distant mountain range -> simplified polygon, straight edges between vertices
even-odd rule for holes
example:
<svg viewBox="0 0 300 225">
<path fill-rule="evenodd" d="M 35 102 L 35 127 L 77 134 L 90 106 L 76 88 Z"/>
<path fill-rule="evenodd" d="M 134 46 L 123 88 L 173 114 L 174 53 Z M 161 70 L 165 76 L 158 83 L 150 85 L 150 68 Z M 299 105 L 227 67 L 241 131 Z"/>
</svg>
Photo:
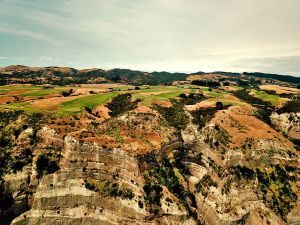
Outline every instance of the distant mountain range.
<svg viewBox="0 0 300 225">
<path fill-rule="evenodd" d="M 136 85 L 141 85 L 145 84 L 152 85 L 156 85 L 170 83 L 176 81 L 184 81 L 190 75 L 217 74 L 225 76 L 246 78 L 244 76 L 272 79 L 284 82 L 290 82 L 298 84 L 300 83 L 300 77 L 289 76 L 287 75 L 269 74 L 256 72 L 252 73 L 237 73 L 218 71 L 210 73 L 201 72 L 201 71 L 189 74 L 187 73 L 154 72 L 146 72 L 127 69 L 120 69 L 104 70 L 95 68 L 78 70 L 73 68 L 65 67 L 30 67 L 19 65 L 14 65 L 0 68 L 0 83 L 1 85 L 17 83 L 44 84 L 66 85 L 71 84 L 96 83 L 115 82 Z"/>
</svg>

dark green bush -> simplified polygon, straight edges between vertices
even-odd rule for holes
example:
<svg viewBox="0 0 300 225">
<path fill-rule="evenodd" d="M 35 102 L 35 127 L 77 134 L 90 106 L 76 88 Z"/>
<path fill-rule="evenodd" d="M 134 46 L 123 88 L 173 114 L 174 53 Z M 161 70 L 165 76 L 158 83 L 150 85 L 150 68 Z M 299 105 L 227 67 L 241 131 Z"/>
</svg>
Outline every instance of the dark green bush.
<svg viewBox="0 0 300 225">
<path fill-rule="evenodd" d="M 127 94 L 122 94 L 118 95 L 112 99 L 112 101 L 105 105 L 107 106 L 110 111 L 109 114 L 110 116 L 115 117 L 123 114 L 130 110 L 136 109 L 138 102 L 140 102 L 140 100 L 139 99 L 134 101 L 132 101 L 132 95 L 129 93 L 125 93 Z"/>
<path fill-rule="evenodd" d="M 59 156 L 57 155 L 52 154 L 48 153 L 50 154 L 43 154 L 39 156 L 36 163 L 37 167 L 38 178 L 48 174 L 51 174 L 59 170 Z"/>
<path fill-rule="evenodd" d="M 275 213 L 279 215 L 284 219 L 286 219 L 286 216 L 289 212 L 297 200 L 297 195 L 293 191 L 291 187 L 290 181 L 290 177 L 286 171 L 281 167 L 281 166 L 277 165 L 273 168 L 263 169 L 258 169 L 256 170 L 259 183 L 260 190 L 264 193 L 264 200 L 267 206 L 272 209 Z"/>
<path fill-rule="evenodd" d="M 174 105 L 170 107 L 164 107 L 157 105 L 154 106 L 154 107 L 164 118 L 168 123 L 171 127 L 172 126 L 178 130 L 185 129 L 188 123 L 188 117 L 185 112 L 182 106 L 183 105 L 177 104 Z"/>
</svg>

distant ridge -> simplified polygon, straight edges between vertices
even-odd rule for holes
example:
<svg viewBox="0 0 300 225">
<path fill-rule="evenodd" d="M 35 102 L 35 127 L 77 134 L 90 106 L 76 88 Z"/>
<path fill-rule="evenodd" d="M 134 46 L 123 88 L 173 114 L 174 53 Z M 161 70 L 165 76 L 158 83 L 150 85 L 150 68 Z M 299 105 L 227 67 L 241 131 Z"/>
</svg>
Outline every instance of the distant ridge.
<svg viewBox="0 0 300 225">
<path fill-rule="evenodd" d="M 96 68 L 78 70 L 70 67 L 58 67 L 54 66 L 44 67 L 31 67 L 20 65 L 13 65 L 0 68 L 0 85 L 16 83 L 47 84 L 67 85 L 70 84 L 95 83 L 113 82 L 130 84 L 135 85 L 142 85 L 146 84 L 151 85 L 167 84 L 176 81 L 184 81 L 190 75 L 220 74 L 224 76 L 239 77 L 252 76 L 250 77 L 264 78 L 293 83 L 298 84 L 300 83 L 300 77 L 296 77 L 287 75 L 271 74 L 256 72 L 247 72 L 241 73 L 218 71 L 208 73 L 200 71 L 193 73 L 172 73 L 164 71 L 160 72 L 146 72 L 134 70 L 117 68 L 109 70 L 105 70 Z"/>
</svg>

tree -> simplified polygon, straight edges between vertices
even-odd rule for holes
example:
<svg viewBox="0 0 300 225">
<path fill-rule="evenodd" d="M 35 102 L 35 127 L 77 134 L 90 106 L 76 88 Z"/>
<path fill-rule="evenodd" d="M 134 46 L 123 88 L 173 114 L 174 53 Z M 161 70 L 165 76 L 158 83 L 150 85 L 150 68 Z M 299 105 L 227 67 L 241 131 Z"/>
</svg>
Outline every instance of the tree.
<svg viewBox="0 0 300 225">
<path fill-rule="evenodd" d="M 219 110 L 223 109 L 223 103 L 221 102 L 216 102 L 216 109 Z"/>
<path fill-rule="evenodd" d="M 137 107 L 138 102 L 140 102 L 140 99 L 138 99 L 134 101 L 132 101 L 132 95 L 129 93 L 125 93 L 127 94 L 121 94 L 114 97 L 110 103 L 106 104 L 106 107 L 110 110 L 109 115 L 113 117 L 115 117 L 121 115 L 130 110 L 132 110 Z"/>
</svg>

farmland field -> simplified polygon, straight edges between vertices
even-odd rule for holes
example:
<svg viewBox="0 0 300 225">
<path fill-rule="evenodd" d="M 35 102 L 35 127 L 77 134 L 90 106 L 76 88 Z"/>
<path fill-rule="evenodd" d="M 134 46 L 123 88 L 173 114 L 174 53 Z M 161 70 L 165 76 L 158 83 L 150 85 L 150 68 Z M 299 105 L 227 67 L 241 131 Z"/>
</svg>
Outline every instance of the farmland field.
<svg viewBox="0 0 300 225">
<path fill-rule="evenodd" d="M 50 88 L 46 88 L 42 86 L 18 85 L 13 86 L 2 86 L 0 90 L 0 94 L 3 99 L 3 104 L 0 105 L 0 109 L 6 109 L 21 110 L 27 113 L 40 112 L 47 111 L 60 116 L 66 115 L 77 114 L 83 112 L 84 108 L 88 107 L 92 108 L 99 105 L 105 105 L 112 97 L 122 93 L 131 93 L 135 99 L 142 99 L 141 104 L 146 106 L 150 105 L 157 100 L 166 100 L 178 97 L 179 94 L 186 93 L 195 92 L 194 87 L 188 88 L 177 86 L 141 86 L 135 91 L 134 86 L 126 85 L 115 85 L 111 86 L 107 85 L 87 86 L 64 86 L 66 87 L 55 86 Z M 74 93 L 67 97 L 62 96 L 62 92 L 68 92 L 71 88 Z"/>
</svg>

